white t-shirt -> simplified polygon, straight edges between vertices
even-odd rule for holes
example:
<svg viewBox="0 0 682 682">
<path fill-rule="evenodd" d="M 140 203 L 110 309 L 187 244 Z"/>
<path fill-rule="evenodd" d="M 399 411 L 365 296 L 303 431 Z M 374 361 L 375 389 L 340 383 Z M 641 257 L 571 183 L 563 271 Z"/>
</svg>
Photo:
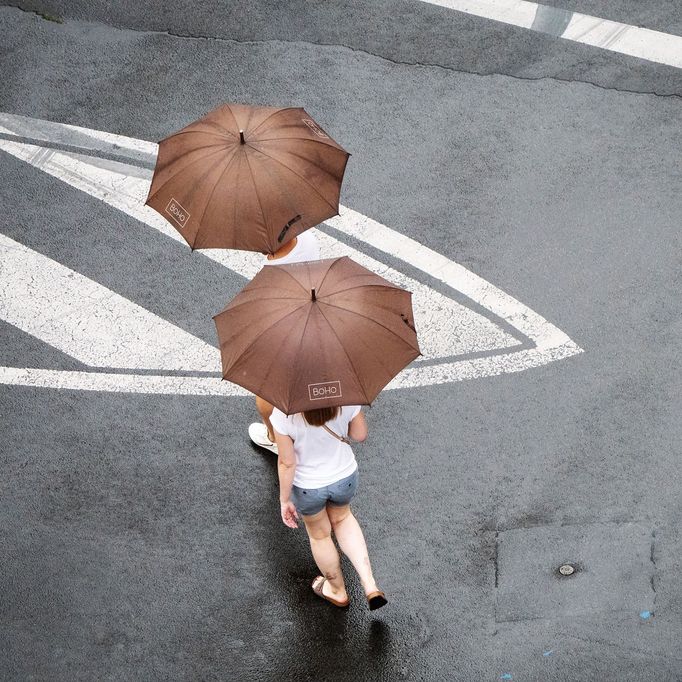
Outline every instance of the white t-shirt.
<svg viewBox="0 0 682 682">
<path fill-rule="evenodd" d="M 310 229 L 300 234 L 296 237 L 297 242 L 293 249 L 283 257 L 275 259 L 265 259 L 265 265 L 282 265 L 290 263 L 320 259 L 320 251 L 317 239 Z"/>
<path fill-rule="evenodd" d="M 277 432 L 292 438 L 297 462 L 293 482 L 296 487 L 312 489 L 330 485 L 352 474 L 357 468 L 357 463 L 351 447 L 334 437 L 323 428 L 309 425 L 301 413 L 287 416 L 275 407 L 270 418 L 272 425 Z M 361 406 L 342 406 L 337 417 L 327 422 L 326 426 L 340 436 L 347 436 L 349 423 L 361 411 Z"/>
</svg>

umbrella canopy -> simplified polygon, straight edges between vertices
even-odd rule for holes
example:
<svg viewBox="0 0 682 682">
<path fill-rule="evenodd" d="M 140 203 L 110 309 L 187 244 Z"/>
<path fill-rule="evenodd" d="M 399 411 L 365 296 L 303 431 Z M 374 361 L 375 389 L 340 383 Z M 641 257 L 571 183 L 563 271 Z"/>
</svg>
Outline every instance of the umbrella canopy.
<svg viewBox="0 0 682 682">
<path fill-rule="evenodd" d="M 146 204 L 155 209 L 175 227 L 192 248 L 227 248 L 272 253 L 305 230 L 338 213 L 340 188 L 349 154 L 325 133 L 303 108 L 258 107 L 239 104 L 225 104 L 160 142 L 156 166 Z"/>
<path fill-rule="evenodd" d="M 220 343 L 223 377 L 262 397 L 287 414 L 323 407 L 354 404 L 370 404 L 386 384 L 403 368 L 420 354 L 413 318 L 411 293 L 389 282 L 346 257 L 281 265 L 268 265 L 214 318 Z"/>
</svg>

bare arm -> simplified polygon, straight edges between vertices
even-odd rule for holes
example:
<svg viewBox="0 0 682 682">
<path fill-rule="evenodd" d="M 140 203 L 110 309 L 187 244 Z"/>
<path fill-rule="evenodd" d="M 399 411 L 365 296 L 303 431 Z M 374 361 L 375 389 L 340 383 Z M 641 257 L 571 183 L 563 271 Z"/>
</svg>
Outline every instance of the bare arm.
<svg viewBox="0 0 682 682">
<path fill-rule="evenodd" d="M 349 436 L 354 440 L 358 442 L 362 442 L 366 440 L 368 433 L 368 429 L 364 414 L 360 412 L 349 422 Z"/>
<path fill-rule="evenodd" d="M 298 515 L 294 505 L 290 499 L 296 465 L 296 459 L 292 439 L 288 436 L 281 434 L 274 430 L 275 439 L 278 446 L 278 474 L 280 486 L 280 504 L 282 520 L 288 527 L 297 528 Z"/>
</svg>

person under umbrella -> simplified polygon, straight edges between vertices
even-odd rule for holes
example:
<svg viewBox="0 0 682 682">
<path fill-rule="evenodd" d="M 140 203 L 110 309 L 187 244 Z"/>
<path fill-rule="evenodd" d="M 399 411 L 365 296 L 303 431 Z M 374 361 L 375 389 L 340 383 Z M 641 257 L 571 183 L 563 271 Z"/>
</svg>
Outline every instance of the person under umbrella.
<svg viewBox="0 0 682 682">
<path fill-rule="evenodd" d="M 349 154 L 324 131 L 303 108 L 254 106 L 242 104 L 225 104 L 159 142 L 156 164 L 146 204 L 158 212 L 179 232 L 192 249 L 225 248 L 273 254 L 306 230 L 339 213 L 340 190 Z"/>
<path fill-rule="evenodd" d="M 280 510 L 283 523 L 295 529 L 300 514 L 307 530 L 313 554 L 321 573 L 312 583 L 314 593 L 340 608 L 349 604 L 337 550 L 331 537 L 332 532 L 358 572 L 371 610 L 388 603 L 373 576 L 364 536 L 349 506 L 358 486 L 358 468 L 348 437 L 365 440 L 368 429 L 360 405 L 371 403 L 385 385 L 404 367 L 420 354 L 414 325 L 410 294 L 346 257 L 263 268 L 215 319 L 219 338 L 224 377 L 266 398 L 275 408 L 270 418 L 279 450 Z"/>
<path fill-rule="evenodd" d="M 193 249 L 222 248 L 257 251 L 267 256 L 266 265 L 275 262 L 280 264 L 319 259 L 317 240 L 308 229 L 339 213 L 340 190 L 349 154 L 322 129 L 302 107 L 269 107 L 240 104 L 224 104 L 160 142 L 155 169 L 146 203 L 166 219 L 182 236 Z M 264 398 L 256 397 L 256 406 L 263 423 L 250 424 L 249 435 L 254 443 L 275 453 L 277 448 L 269 419 L 273 406 Z"/>
<path fill-rule="evenodd" d="M 265 265 L 283 265 L 297 262 L 319 260 L 320 256 L 319 244 L 313 232 L 309 230 L 302 233 L 273 254 L 263 254 L 266 256 Z M 274 431 L 270 419 L 274 406 L 265 399 L 256 394 L 255 401 L 257 411 L 262 421 L 251 423 L 248 429 L 249 437 L 253 443 L 278 455 L 278 446 L 275 440 Z"/>
</svg>

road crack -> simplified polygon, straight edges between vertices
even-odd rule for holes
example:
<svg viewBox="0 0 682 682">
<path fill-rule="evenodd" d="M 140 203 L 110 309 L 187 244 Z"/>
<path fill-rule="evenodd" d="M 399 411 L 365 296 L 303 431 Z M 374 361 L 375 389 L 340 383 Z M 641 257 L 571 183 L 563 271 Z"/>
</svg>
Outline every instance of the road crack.
<svg viewBox="0 0 682 682">
<path fill-rule="evenodd" d="M 275 39 L 243 40 L 203 34 L 186 34 L 168 30 L 154 30 L 133 28 L 116 24 L 107 24 L 97 21 L 82 22 L 103 26 L 114 30 L 127 31 L 150 36 L 165 36 L 182 40 L 201 40 L 236 45 L 305 45 L 326 48 L 342 49 L 372 57 L 397 66 L 414 67 L 428 69 L 436 69 L 448 72 L 485 78 L 498 77 L 530 82 L 549 81 L 588 85 L 609 92 L 665 98 L 682 99 L 682 94 L 672 93 L 662 93 L 655 91 L 634 90 L 607 86 L 586 79 L 564 78 L 557 76 L 523 76 L 493 71 L 482 71 L 468 70 L 431 62 L 407 61 L 393 59 L 384 55 L 360 48 L 338 43 L 326 43 L 314 41 Z M 63 24 L 81 20 L 64 19 L 41 12 L 25 8 L 18 4 L 7 3 L 3 6 L 14 8 L 45 20 Z"/>
</svg>

